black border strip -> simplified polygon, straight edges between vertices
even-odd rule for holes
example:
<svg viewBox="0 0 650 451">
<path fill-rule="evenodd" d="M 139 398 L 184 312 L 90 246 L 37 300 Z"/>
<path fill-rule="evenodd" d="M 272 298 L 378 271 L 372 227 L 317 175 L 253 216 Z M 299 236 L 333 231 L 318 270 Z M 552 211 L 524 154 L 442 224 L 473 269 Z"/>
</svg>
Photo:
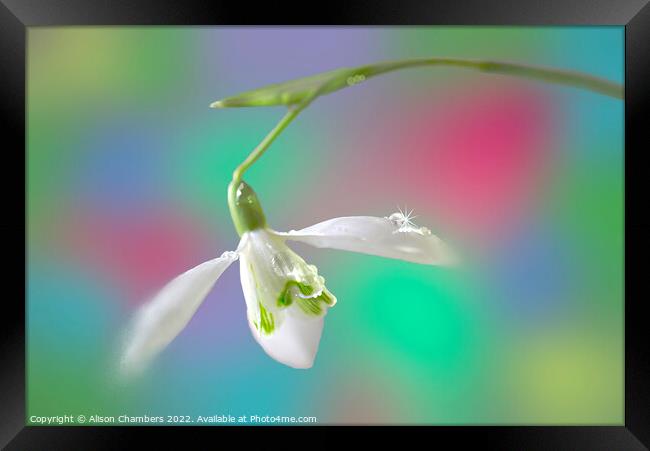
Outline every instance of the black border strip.
<svg viewBox="0 0 650 451">
<path fill-rule="evenodd" d="M 649 242 L 647 233 L 649 222 L 638 209 L 635 211 L 628 207 L 633 199 L 639 200 L 643 187 L 639 181 L 647 179 L 642 161 L 648 147 L 645 131 L 648 125 L 650 89 L 648 85 L 650 80 L 650 4 L 646 4 L 644 8 L 630 20 L 626 26 L 625 117 L 625 140 L 626 144 L 625 157 L 625 236 L 625 279 L 625 426 L 646 445 L 650 447 L 650 356 L 646 309 L 642 290 L 631 288 L 640 286 L 646 278 L 644 259 L 648 252 Z"/>
<path fill-rule="evenodd" d="M 344 2 L 331 1 L 314 3 L 307 9 L 307 5 L 288 5 L 284 8 L 274 2 L 255 2 L 254 8 L 250 5 L 210 1 L 189 0 L 183 1 L 141 0 L 2 0 L 25 26 L 62 25 L 109 25 L 113 24 L 146 25 L 164 24 L 169 25 L 274 25 L 457 25 L 625 25 L 646 4 L 647 0 L 474 0 L 438 1 L 403 0 L 399 1 L 359 0 Z"/>
</svg>

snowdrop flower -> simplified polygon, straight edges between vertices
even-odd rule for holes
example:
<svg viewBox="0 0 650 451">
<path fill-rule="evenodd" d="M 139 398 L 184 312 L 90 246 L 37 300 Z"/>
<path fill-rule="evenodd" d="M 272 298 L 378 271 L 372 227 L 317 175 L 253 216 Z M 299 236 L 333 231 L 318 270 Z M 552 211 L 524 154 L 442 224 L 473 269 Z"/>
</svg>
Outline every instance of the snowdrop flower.
<svg viewBox="0 0 650 451">
<path fill-rule="evenodd" d="M 235 170 L 228 191 L 228 202 L 234 225 L 241 239 L 236 250 L 201 264 L 176 277 L 142 308 L 134 320 L 122 358 L 123 368 L 130 371 L 141 369 L 178 335 L 190 320 L 221 274 L 236 260 L 240 260 L 241 283 L 247 307 L 248 322 L 255 339 L 272 358 L 295 369 L 312 367 L 322 333 L 324 317 L 337 300 L 326 287 L 325 280 L 314 266 L 308 264 L 286 245 L 289 240 L 299 241 L 318 247 L 339 249 L 433 265 L 450 264 L 455 260 L 446 245 L 426 228 L 414 226 L 412 215 L 401 211 L 386 217 L 344 217 L 328 220 L 301 230 L 282 233 L 269 229 L 256 194 L 242 179 L 243 173 L 256 162 L 281 132 L 309 105 L 318 97 L 356 85 L 378 75 L 407 68 L 448 66 L 528 78 L 586 89 L 616 98 L 623 98 L 623 85 L 577 72 L 521 64 L 491 61 L 433 57 L 390 61 L 336 70 L 262 87 L 211 103 L 214 108 L 269 106 L 284 105 L 288 110 L 278 123 Z"/>
<path fill-rule="evenodd" d="M 282 233 L 269 229 L 255 192 L 243 181 L 234 191 L 235 224 L 242 238 L 235 252 L 225 252 L 219 257 L 201 264 L 176 277 L 155 296 L 137 315 L 122 362 L 126 370 L 141 369 L 180 333 L 190 320 L 221 274 L 239 258 L 241 283 L 247 308 L 248 323 L 255 339 L 270 357 L 293 368 L 310 368 L 313 364 L 321 336 L 325 316 L 338 300 L 326 287 L 325 280 L 314 266 L 307 263 L 286 245 L 287 240 L 299 241 L 321 248 L 333 248 L 434 265 L 448 264 L 453 262 L 452 254 L 441 240 L 424 227 L 418 228 L 411 221 L 412 217 L 401 212 L 385 217 L 356 216 L 331 219 L 301 230 Z"/>
</svg>

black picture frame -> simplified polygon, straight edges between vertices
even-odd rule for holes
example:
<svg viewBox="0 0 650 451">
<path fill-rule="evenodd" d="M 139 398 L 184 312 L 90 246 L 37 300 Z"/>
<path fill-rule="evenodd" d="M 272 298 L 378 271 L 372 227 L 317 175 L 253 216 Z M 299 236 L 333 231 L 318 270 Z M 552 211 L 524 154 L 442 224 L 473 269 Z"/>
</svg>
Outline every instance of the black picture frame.
<svg viewBox="0 0 650 451">
<path fill-rule="evenodd" d="M 638 210 L 627 208 L 628 200 L 643 196 L 641 158 L 648 145 L 642 139 L 648 113 L 648 86 L 650 79 L 650 0 L 504 0 L 500 1 L 462 0 L 433 2 L 416 0 L 327 2 L 303 8 L 289 3 L 283 8 L 272 2 L 222 4 L 217 2 L 132 0 L 0 0 L 0 80 L 4 171 L 2 179 L 6 214 L 1 224 L 6 237 L 25 233 L 27 221 L 25 204 L 26 197 L 15 194 L 21 185 L 26 189 L 25 154 L 25 75 L 27 27 L 67 25 L 270 25 L 537 25 L 625 25 L 625 236 L 634 236 L 631 246 L 625 245 L 625 423 L 619 426 L 585 426 L 545 427 L 541 426 L 431 427 L 417 428 L 418 432 L 433 436 L 426 441 L 451 440 L 459 446 L 480 441 L 488 447 L 507 449 L 635 450 L 650 447 L 650 357 L 643 305 L 646 301 L 638 288 L 644 269 L 641 256 L 647 254 L 648 242 L 644 228 L 648 223 Z M 25 427 L 25 300 L 26 272 L 16 262 L 25 257 L 28 244 L 25 236 L 25 249 L 16 240 L 5 239 L 5 249 L 12 248 L 14 255 L 5 257 L 4 281 L 14 283 L 17 291 L 5 295 L 1 318 L 0 363 L 0 446 L 13 450 L 72 449 L 113 449 L 127 447 L 127 442 L 146 434 L 148 441 L 169 441 L 172 433 L 195 445 L 208 434 L 223 434 L 241 428 L 155 427 Z M 303 17 L 289 16 L 289 9 L 302 13 Z M 626 264 L 638 259 L 639 264 Z"/>
</svg>

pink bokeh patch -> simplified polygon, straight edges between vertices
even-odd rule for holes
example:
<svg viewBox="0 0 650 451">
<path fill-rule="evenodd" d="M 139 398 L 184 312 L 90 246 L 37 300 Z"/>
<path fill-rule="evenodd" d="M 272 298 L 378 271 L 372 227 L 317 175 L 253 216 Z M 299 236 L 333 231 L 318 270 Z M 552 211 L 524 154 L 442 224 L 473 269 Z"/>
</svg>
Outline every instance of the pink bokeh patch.
<svg viewBox="0 0 650 451">
<path fill-rule="evenodd" d="M 364 176 L 357 179 L 365 185 L 356 188 L 380 192 L 385 189 L 387 199 L 398 184 L 400 196 L 408 200 L 408 207 L 416 208 L 416 214 L 424 213 L 442 219 L 447 226 L 462 230 L 463 234 L 478 238 L 506 232 L 536 201 L 541 185 L 547 182 L 546 173 L 554 153 L 552 138 L 555 132 L 552 106 L 547 94 L 527 84 L 504 85 L 492 83 L 488 85 L 473 85 L 471 90 L 432 93 L 423 97 L 421 102 L 397 112 L 392 109 L 372 120 L 376 129 L 370 142 L 363 145 L 372 150 L 362 153 L 363 160 L 349 166 L 352 172 L 362 166 Z"/>
<path fill-rule="evenodd" d="M 73 261 L 97 271 L 121 289 L 125 296 L 124 301 L 129 304 L 138 304 L 146 301 L 149 296 L 175 276 L 209 258 L 217 255 L 217 251 L 209 252 L 212 246 L 219 246 L 214 237 L 199 220 L 192 220 L 191 216 L 161 208 L 148 211 L 140 215 L 131 214 L 127 216 L 105 214 L 102 210 L 75 210 L 62 218 L 62 222 L 52 229 L 57 231 L 55 240 L 50 240 L 50 244 L 57 247 L 56 253 L 65 255 Z"/>
</svg>

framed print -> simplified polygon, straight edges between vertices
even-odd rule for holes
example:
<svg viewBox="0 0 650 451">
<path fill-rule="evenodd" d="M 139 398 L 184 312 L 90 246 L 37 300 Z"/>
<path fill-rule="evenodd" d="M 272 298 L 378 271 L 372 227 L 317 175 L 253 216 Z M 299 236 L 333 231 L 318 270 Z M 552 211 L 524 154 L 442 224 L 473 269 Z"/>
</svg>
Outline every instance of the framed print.
<svg viewBox="0 0 650 451">
<path fill-rule="evenodd" d="M 144 433 L 152 440 L 248 431 L 334 427 L 418 426 L 418 433 L 502 449 L 645 449 L 650 444 L 647 337 L 637 274 L 644 265 L 625 261 L 644 254 L 646 238 L 626 234 L 645 230 L 628 202 L 641 194 L 641 136 L 647 105 L 649 7 L 645 1 L 493 2 L 358 4 L 290 24 L 278 11 L 243 24 L 246 7 L 179 2 L 2 2 L 3 122 L 8 162 L 4 181 L 11 210 L 5 230 L 24 234 L 24 285 L 7 299 L 3 342 L 2 445 L 10 449 L 102 449 Z M 20 280 L 14 263 L 7 265 L 6 281 Z M 23 182 L 25 197 L 13 194 Z"/>
</svg>

